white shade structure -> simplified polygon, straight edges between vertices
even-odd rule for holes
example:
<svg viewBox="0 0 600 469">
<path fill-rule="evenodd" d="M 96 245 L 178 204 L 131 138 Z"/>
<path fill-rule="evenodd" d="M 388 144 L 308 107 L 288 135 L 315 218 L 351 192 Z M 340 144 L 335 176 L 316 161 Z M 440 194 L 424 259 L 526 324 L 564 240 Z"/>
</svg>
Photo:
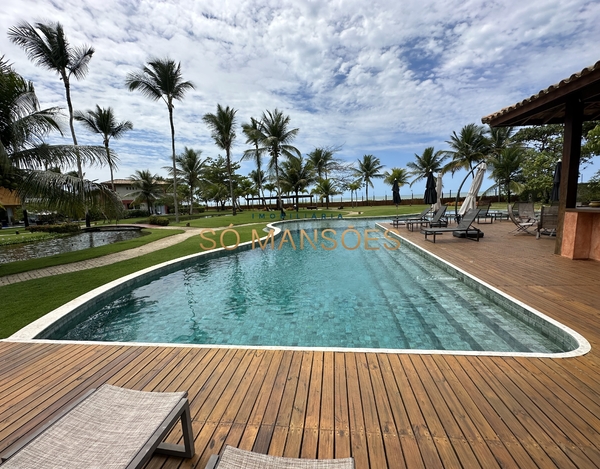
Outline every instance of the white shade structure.
<svg viewBox="0 0 600 469">
<path fill-rule="evenodd" d="M 434 211 L 436 211 L 440 209 L 442 204 L 441 202 L 443 185 L 442 184 L 442 177 L 441 173 L 438 173 L 436 183 L 437 199 L 436 203 L 432 207 Z"/>
<path fill-rule="evenodd" d="M 470 209 L 476 208 L 476 203 L 477 195 L 481 187 L 484 176 L 487 168 L 486 164 L 483 162 L 477 166 L 471 187 L 461 207 L 457 213 L 462 216 Z"/>
</svg>

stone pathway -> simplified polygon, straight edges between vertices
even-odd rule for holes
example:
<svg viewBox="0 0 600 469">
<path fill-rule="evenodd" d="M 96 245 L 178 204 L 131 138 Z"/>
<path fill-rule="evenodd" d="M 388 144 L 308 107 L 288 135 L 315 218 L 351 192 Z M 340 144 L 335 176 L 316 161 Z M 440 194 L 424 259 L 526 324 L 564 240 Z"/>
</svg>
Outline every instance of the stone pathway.
<svg viewBox="0 0 600 469">
<path fill-rule="evenodd" d="M 40 269 L 17 274 L 9 275 L 0 277 L 0 286 L 8 285 L 24 281 L 84 270 L 108 265 L 140 256 L 177 244 L 193 236 L 200 235 L 202 228 L 190 228 L 174 227 L 164 229 L 182 229 L 186 232 L 155 241 L 139 247 L 100 257 L 83 261 Z M 153 230 L 158 227 L 152 226 Z"/>
</svg>

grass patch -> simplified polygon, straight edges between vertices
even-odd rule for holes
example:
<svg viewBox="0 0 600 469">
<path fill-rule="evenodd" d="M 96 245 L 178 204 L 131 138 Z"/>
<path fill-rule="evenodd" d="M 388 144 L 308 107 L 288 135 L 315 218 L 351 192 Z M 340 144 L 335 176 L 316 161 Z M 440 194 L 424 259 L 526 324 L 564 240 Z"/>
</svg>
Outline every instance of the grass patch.
<svg viewBox="0 0 600 469">
<path fill-rule="evenodd" d="M 352 210 L 355 212 L 360 212 L 360 214 L 355 213 L 346 216 L 350 217 L 358 217 L 381 216 L 390 216 L 403 215 L 418 214 L 424 210 L 428 205 L 399 205 L 397 209 L 395 205 L 387 205 L 385 206 L 375 206 L 371 207 L 367 206 L 356 207 Z"/>
<path fill-rule="evenodd" d="M 146 235 L 133 239 L 88 249 L 60 254 L 41 258 L 14 262 L 0 265 L 0 276 L 15 274 L 43 268 L 87 260 L 123 251 L 141 246 L 157 240 L 184 232 L 181 230 L 165 230 L 157 229 L 155 230 L 144 230 Z"/>
<path fill-rule="evenodd" d="M 5 338 L 56 308 L 91 290 L 116 279 L 151 266 L 177 258 L 203 251 L 200 245 L 201 239 L 199 235 L 190 238 L 176 245 L 148 254 L 107 266 L 44 278 L 27 281 L 0 287 L 0 296 L 2 300 L 2 307 L 0 311 L 0 338 Z M 240 242 L 250 241 L 253 228 L 261 235 L 266 223 L 236 228 L 240 236 Z M 223 239 L 229 244 L 235 244 L 234 236 L 230 239 L 229 235 Z M 219 236 L 217 232 L 217 244 Z M 156 230 L 162 232 L 167 230 Z"/>
</svg>

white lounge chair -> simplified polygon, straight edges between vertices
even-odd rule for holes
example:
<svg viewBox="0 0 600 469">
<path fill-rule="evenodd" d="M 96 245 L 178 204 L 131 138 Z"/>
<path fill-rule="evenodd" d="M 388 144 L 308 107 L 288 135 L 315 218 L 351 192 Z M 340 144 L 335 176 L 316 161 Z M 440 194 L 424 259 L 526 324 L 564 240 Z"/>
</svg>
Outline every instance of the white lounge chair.
<svg viewBox="0 0 600 469">
<path fill-rule="evenodd" d="M 316 460 L 314 459 L 304 459 L 277 457 L 243 450 L 229 446 L 226 446 L 221 456 L 217 455 L 212 455 L 205 469 L 314 469 L 354 469 L 354 458 Z"/>
<path fill-rule="evenodd" d="M 143 467 L 154 453 L 190 458 L 194 455 L 194 445 L 187 392 L 162 393 L 131 390 L 106 384 L 89 392 L 57 417 L 40 428 L 24 441 L 19 441 L 0 456 L 0 469 L 52 469 L 63 468 L 110 469 L 125 468 L 130 469 Z M 182 423 L 184 445 L 164 444 L 163 440 L 180 419 Z"/>
</svg>

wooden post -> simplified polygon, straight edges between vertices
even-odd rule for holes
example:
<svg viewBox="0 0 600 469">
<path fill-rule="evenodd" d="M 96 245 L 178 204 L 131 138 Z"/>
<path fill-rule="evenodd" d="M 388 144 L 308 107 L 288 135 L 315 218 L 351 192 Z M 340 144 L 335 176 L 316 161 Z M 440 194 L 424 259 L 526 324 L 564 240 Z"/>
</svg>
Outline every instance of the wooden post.
<svg viewBox="0 0 600 469">
<path fill-rule="evenodd" d="M 566 208 L 575 208 L 576 204 L 577 188 L 579 176 L 579 167 L 581 151 L 582 128 L 583 116 L 583 104 L 578 96 L 573 96 L 568 99 L 565 108 L 565 121 L 562 166 L 559 199 L 559 204 L 558 223 L 555 250 L 555 254 L 561 254 L 563 227 Z"/>
</svg>

